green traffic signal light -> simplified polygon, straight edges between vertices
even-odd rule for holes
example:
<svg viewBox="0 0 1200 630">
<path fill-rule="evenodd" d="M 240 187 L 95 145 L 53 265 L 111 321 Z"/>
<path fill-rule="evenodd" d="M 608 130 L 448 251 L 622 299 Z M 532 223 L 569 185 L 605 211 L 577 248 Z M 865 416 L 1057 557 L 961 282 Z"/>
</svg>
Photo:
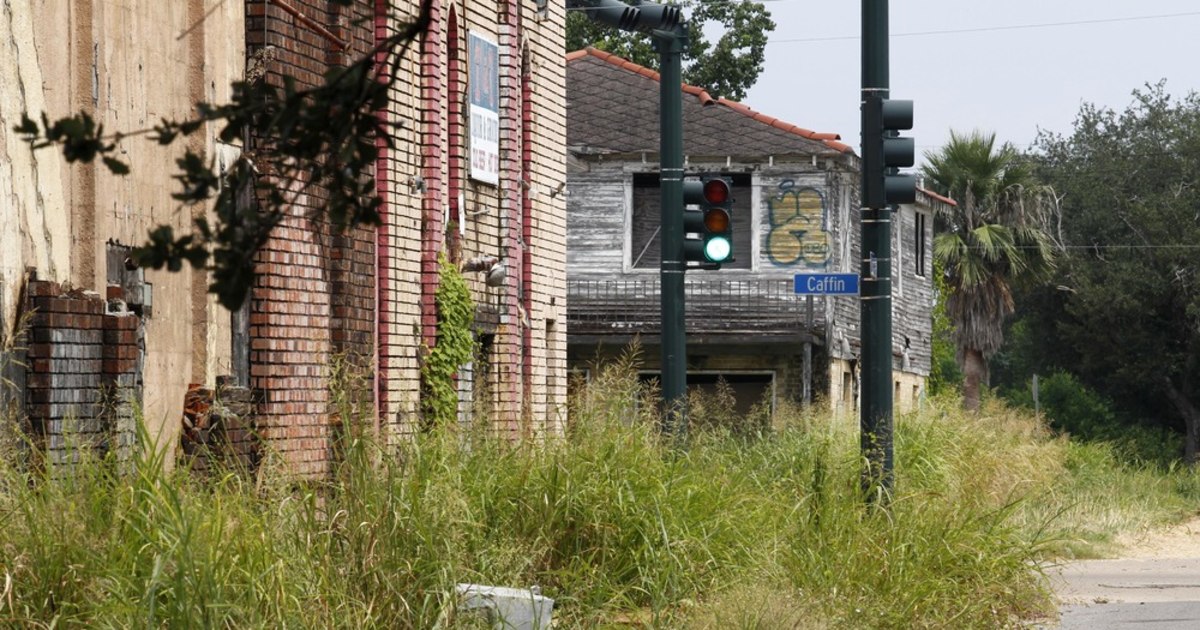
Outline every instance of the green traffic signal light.
<svg viewBox="0 0 1200 630">
<path fill-rule="evenodd" d="M 732 254 L 732 246 L 730 241 L 726 238 L 722 236 L 718 236 L 708 239 L 704 244 L 704 253 L 705 257 L 709 262 L 718 263 L 727 262 Z"/>
</svg>

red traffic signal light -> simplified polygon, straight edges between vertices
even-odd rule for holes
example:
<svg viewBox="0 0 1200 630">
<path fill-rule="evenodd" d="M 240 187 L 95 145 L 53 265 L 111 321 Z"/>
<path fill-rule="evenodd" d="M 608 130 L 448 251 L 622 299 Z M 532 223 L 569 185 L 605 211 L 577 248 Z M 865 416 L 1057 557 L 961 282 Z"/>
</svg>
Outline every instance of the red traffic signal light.
<svg viewBox="0 0 1200 630">
<path fill-rule="evenodd" d="M 720 205 L 726 203 L 730 198 L 730 191 L 728 183 L 724 179 L 716 178 L 705 180 L 703 187 L 703 197 L 708 204 Z"/>
</svg>

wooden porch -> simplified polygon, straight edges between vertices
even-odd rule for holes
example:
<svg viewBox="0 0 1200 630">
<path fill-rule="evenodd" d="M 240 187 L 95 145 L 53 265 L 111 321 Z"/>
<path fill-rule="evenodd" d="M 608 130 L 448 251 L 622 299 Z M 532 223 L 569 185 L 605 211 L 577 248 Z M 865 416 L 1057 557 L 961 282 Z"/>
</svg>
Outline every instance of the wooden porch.
<svg viewBox="0 0 1200 630">
<path fill-rule="evenodd" d="M 820 343 L 824 315 L 805 297 L 795 295 L 792 281 L 787 279 L 751 279 L 743 277 L 723 279 L 687 279 L 685 315 L 690 343 Z M 637 336 L 652 344 L 661 332 L 660 280 L 656 276 L 643 278 L 599 279 L 568 279 L 568 333 L 572 341 L 620 342 Z"/>
</svg>

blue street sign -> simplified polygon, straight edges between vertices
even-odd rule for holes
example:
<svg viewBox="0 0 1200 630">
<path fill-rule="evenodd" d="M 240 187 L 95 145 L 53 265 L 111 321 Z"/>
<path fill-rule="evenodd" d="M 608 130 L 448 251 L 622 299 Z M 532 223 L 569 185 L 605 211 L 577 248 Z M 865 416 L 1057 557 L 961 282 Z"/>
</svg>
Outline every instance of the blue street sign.
<svg viewBox="0 0 1200 630">
<path fill-rule="evenodd" d="M 859 274 L 795 274 L 795 293 L 801 295 L 859 295 Z"/>
</svg>

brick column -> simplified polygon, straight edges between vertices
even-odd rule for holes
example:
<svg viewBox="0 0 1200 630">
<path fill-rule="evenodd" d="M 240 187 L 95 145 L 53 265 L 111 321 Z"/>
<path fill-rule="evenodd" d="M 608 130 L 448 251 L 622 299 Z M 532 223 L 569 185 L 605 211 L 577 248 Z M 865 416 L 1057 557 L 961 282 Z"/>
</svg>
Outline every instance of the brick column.
<svg viewBox="0 0 1200 630">
<path fill-rule="evenodd" d="M 524 245 L 521 240 L 523 215 L 520 191 L 522 187 L 521 141 L 520 70 L 521 63 L 518 13 L 520 5 L 513 0 L 503 0 L 498 41 L 499 53 L 499 86 L 501 97 L 500 128 L 500 161 L 499 192 L 501 209 L 506 215 L 502 237 L 503 254 L 510 269 L 505 281 L 501 320 L 503 324 L 498 332 L 496 369 L 499 375 L 500 388 L 497 413 L 497 430 L 514 438 L 526 432 L 522 407 L 524 346 L 522 342 L 522 329 L 525 325 L 520 306 L 521 281 L 524 275 Z"/>
<path fill-rule="evenodd" d="M 420 148 L 422 181 L 418 191 L 423 187 L 422 200 L 422 245 L 420 281 L 421 287 L 421 339 L 426 346 L 432 349 L 436 344 L 436 328 L 437 324 L 436 295 L 438 284 L 438 255 L 442 248 L 444 233 L 443 210 L 443 156 L 447 154 L 443 110 L 445 103 L 445 82 L 446 72 L 445 37 L 442 4 L 435 1 L 432 8 L 432 17 L 429 29 L 424 36 L 421 47 L 421 94 L 420 105 L 422 125 Z"/>
<path fill-rule="evenodd" d="M 253 138 L 251 150 L 259 150 L 265 178 L 286 189 L 283 193 L 292 202 L 256 260 L 257 277 L 250 306 L 251 384 L 257 395 L 258 427 L 267 443 L 267 453 L 277 455 L 289 472 L 307 478 L 328 473 L 338 419 L 330 408 L 330 364 L 343 354 L 359 369 L 367 369 L 375 341 L 375 249 L 377 236 L 372 229 L 356 228 L 337 235 L 328 223 L 311 218 L 325 207 L 329 191 L 310 182 L 285 182 L 269 171 L 272 138 Z M 346 16 L 325 0 L 287 0 L 288 8 L 312 20 L 330 24 L 325 33 L 266 0 L 247 1 L 246 39 L 252 55 L 256 47 L 275 46 L 276 52 L 263 79 L 277 86 L 290 79 L 300 89 L 321 84 L 327 71 L 346 60 L 365 53 L 375 37 L 375 27 L 370 21 L 373 4 L 355 3 Z M 342 43 L 349 44 L 349 55 L 335 50 Z M 339 42 L 330 41 L 330 31 Z"/>
</svg>

